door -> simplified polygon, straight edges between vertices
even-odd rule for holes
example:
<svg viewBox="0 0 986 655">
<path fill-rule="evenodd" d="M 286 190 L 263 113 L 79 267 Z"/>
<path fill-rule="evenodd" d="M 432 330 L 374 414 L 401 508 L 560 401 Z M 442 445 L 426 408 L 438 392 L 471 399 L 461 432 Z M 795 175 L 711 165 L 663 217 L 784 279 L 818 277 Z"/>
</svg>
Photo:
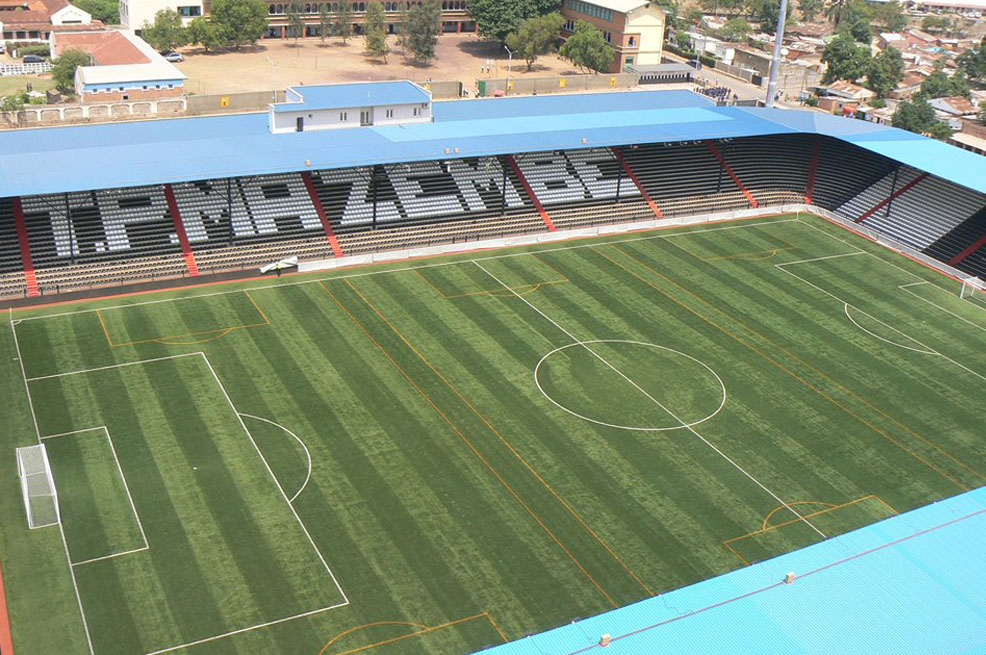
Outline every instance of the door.
<svg viewBox="0 0 986 655">
<path fill-rule="evenodd" d="M 365 109 L 360 111 L 360 122 L 361 126 L 368 126 L 373 125 L 373 109 Z"/>
</svg>

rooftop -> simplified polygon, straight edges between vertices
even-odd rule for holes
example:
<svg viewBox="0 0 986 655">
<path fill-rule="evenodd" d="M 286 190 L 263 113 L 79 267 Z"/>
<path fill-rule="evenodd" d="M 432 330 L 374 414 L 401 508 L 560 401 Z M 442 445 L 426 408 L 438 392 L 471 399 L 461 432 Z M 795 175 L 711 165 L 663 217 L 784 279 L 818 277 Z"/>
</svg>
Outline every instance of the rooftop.
<svg viewBox="0 0 986 655">
<path fill-rule="evenodd" d="M 605 652 L 620 655 L 647 653 L 930 653 L 986 653 L 986 552 L 981 545 L 986 530 L 986 486 L 764 562 L 558 628 L 484 651 L 484 655 L 559 655 L 596 651 L 601 634 L 612 634 L 612 642 Z M 791 584 L 782 582 L 789 571 L 797 575 Z"/>
<path fill-rule="evenodd" d="M 299 171 L 309 168 L 317 170 L 387 163 L 649 143 L 801 133 L 831 136 L 986 193 L 986 158 L 909 132 L 812 111 L 714 106 L 707 98 L 688 91 L 644 91 L 463 100 L 433 103 L 434 122 L 272 135 L 268 125 L 268 115 L 261 113 L 0 131 L 0 197 L 89 190 Z"/>
<path fill-rule="evenodd" d="M 287 102 L 275 104 L 274 108 L 275 112 L 286 112 L 353 108 L 375 106 L 400 105 L 431 102 L 431 96 L 429 92 L 411 81 L 388 81 L 378 82 L 288 87 Z"/>
<path fill-rule="evenodd" d="M 101 66 L 150 63 L 150 59 L 122 33 L 117 30 L 106 31 L 60 32 L 55 34 L 53 56 L 57 56 L 67 50 L 74 49 L 81 50 L 91 55 L 96 65 Z"/>
<path fill-rule="evenodd" d="M 640 7 L 652 4 L 647 0 L 588 0 L 591 4 L 618 12 L 623 13 L 627 13 Z"/>
</svg>

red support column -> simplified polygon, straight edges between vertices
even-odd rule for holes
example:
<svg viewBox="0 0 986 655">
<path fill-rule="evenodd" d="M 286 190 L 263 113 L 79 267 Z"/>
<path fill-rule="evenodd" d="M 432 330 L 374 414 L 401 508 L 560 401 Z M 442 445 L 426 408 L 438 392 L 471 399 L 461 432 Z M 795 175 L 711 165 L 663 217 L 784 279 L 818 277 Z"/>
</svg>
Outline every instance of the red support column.
<svg viewBox="0 0 986 655">
<path fill-rule="evenodd" d="M 16 229 L 20 246 L 23 266 L 28 297 L 36 297 L 40 295 L 36 279 L 30 248 L 28 235 L 24 219 L 23 206 L 20 197 L 15 197 L 11 199 Z"/>
<path fill-rule="evenodd" d="M 653 201 L 651 197 L 630 167 L 628 162 L 623 155 L 619 148 L 613 147 L 611 149 L 617 160 L 627 175 L 633 182 L 644 199 L 650 207 L 658 219 L 663 219 L 664 217 L 658 205 Z"/>
<path fill-rule="evenodd" d="M 549 215 L 535 194 L 532 188 L 512 155 L 506 155 L 506 159 L 526 192 L 531 200 L 535 208 L 541 216 L 549 231 L 555 231 L 556 227 Z"/>
<path fill-rule="evenodd" d="M 821 139 L 816 137 L 813 143 L 805 195 L 805 201 L 808 205 L 812 203 L 818 164 L 820 155 Z"/>
<path fill-rule="evenodd" d="M 190 276 L 198 276 L 199 273 L 196 261 L 181 218 L 180 212 L 172 186 L 169 184 L 164 184 L 164 190 L 169 210 L 173 220 L 178 240 L 183 252 L 187 267 Z"/>
<path fill-rule="evenodd" d="M 751 193 L 747 190 L 733 170 L 726 161 L 721 153 L 711 141 L 706 141 L 707 146 L 717 159 L 723 168 L 730 176 L 736 185 L 743 193 L 753 208 L 758 208 L 758 203 Z"/>
<path fill-rule="evenodd" d="M 310 171 L 303 171 L 301 175 L 307 190 L 321 222 L 326 235 L 333 252 L 334 256 L 339 257 L 343 256 L 343 252 L 337 238 L 334 234 L 330 221 L 325 211 L 314 185 Z"/>
<path fill-rule="evenodd" d="M 860 223 L 880 209 L 908 191 L 930 175 L 927 173 L 923 173 L 906 184 L 879 203 L 865 212 L 854 221 Z"/>
<path fill-rule="evenodd" d="M 984 235 L 949 261 L 948 263 L 950 266 L 954 266 L 986 245 L 986 235 Z"/>
<path fill-rule="evenodd" d="M 14 652 L 9 622 L 9 616 L 3 583 L 2 572 L 0 572 L 0 652 L 4 655 L 13 655 Z"/>
</svg>

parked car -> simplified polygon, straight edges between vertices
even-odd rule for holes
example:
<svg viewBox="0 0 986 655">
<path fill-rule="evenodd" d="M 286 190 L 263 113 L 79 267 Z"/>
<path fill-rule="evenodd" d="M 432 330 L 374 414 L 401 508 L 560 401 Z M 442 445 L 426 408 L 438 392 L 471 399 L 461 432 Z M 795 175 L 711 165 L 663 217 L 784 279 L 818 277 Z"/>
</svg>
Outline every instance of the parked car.
<svg viewBox="0 0 986 655">
<path fill-rule="evenodd" d="M 184 58 L 182 54 L 178 52 L 172 51 L 163 54 L 163 57 L 168 61 L 173 63 L 182 62 Z"/>
<path fill-rule="evenodd" d="M 44 58 L 38 55 L 29 54 L 23 57 L 23 64 L 35 64 L 44 63 Z"/>
</svg>

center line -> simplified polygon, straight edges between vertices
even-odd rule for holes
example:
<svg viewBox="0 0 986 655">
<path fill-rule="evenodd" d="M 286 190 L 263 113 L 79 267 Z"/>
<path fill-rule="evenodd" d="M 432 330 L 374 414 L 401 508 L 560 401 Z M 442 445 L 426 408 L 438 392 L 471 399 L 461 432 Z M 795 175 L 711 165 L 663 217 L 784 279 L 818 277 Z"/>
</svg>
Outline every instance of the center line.
<svg viewBox="0 0 986 655">
<path fill-rule="evenodd" d="M 782 499 L 736 462 L 676 415 L 667 407 L 585 343 L 538 308 L 525 298 L 517 293 L 477 261 L 473 260 L 474 264 L 495 281 L 514 295 L 565 334 L 577 344 L 584 348 L 606 366 L 626 381 L 670 416 L 683 427 L 708 446 L 773 498 L 810 527 L 824 539 L 828 537 L 790 505 Z"/>
</svg>

